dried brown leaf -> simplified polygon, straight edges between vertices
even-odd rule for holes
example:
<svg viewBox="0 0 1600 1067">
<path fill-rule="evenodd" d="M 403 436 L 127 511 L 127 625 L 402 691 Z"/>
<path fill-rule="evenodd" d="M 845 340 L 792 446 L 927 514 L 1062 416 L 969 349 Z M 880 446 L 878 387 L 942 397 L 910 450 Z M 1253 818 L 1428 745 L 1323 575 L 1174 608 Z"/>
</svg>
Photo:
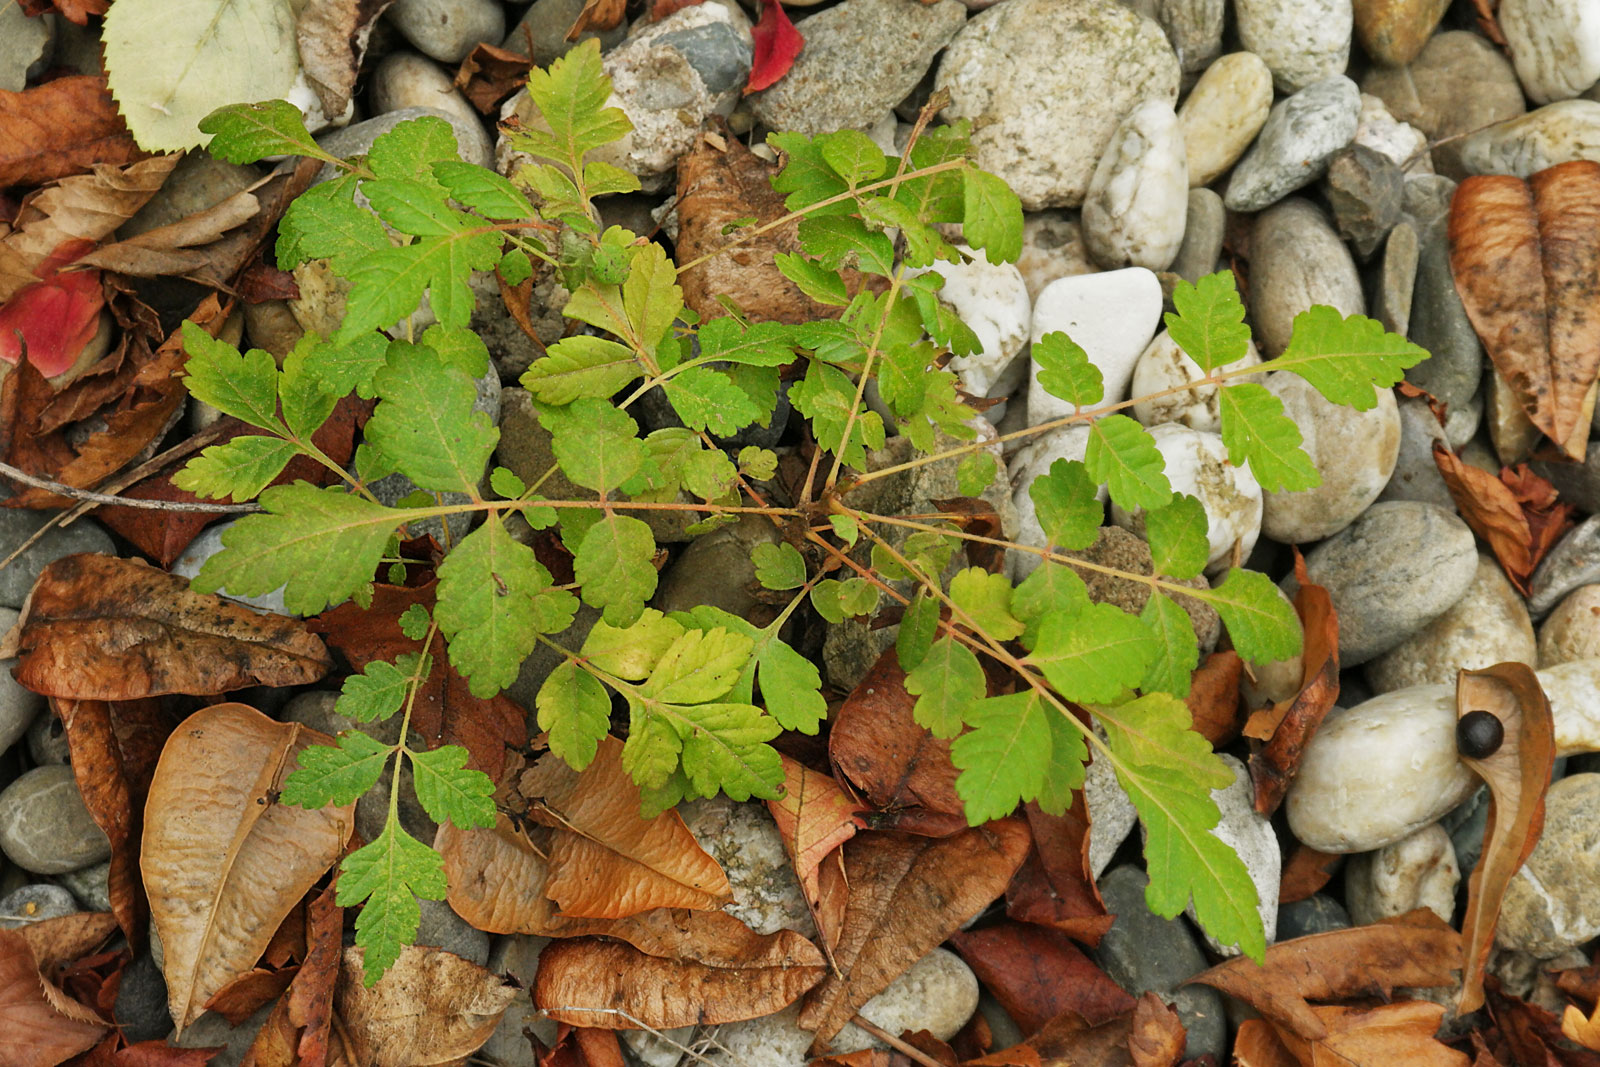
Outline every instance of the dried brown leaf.
<svg viewBox="0 0 1600 1067">
<path fill-rule="evenodd" d="M 1089 820 L 1081 791 L 1077 792 L 1069 810 L 1061 816 L 1047 815 L 1031 802 L 1024 809 L 1035 846 L 1007 889 L 1007 914 L 1020 921 L 1053 927 L 1088 945 L 1095 946 L 1113 922 L 1088 871 L 1086 846 L 1089 832 Z"/>
<path fill-rule="evenodd" d="M 319 877 L 338 859 L 354 828 L 353 805 L 306 810 L 275 801 L 301 750 L 313 744 L 331 745 L 334 739 L 294 723 L 279 723 L 242 704 L 220 704 L 205 708 L 186 719 L 168 740 L 157 767 L 146 807 L 141 863 L 152 916 L 162 943 L 170 1012 L 180 1031 L 200 1015 L 208 999 L 237 975 L 252 968 L 279 925 Z"/>
<path fill-rule="evenodd" d="M 1273 1025 L 1260 1017 L 1243 1020 L 1236 1032 L 1232 1051 L 1234 1064 L 1238 1067 L 1299 1067 L 1299 1062 L 1280 1040 Z"/>
<path fill-rule="evenodd" d="M 0 930 L 0 1030 L 3 1034 L 7 1067 L 52 1067 L 94 1046 L 110 1027 L 44 979 L 28 940 L 17 930 Z"/>
<path fill-rule="evenodd" d="M 1539 1067 L 1600 1067 L 1600 1054 L 1580 1045 L 1570 1044 L 1556 1016 L 1542 1007 L 1505 994 L 1499 990 L 1497 982 L 1491 977 L 1487 983 L 1487 1008 L 1497 1031 L 1504 1041 L 1504 1060 L 1515 1067 L 1527 1064 Z"/>
<path fill-rule="evenodd" d="M 1464 520 L 1491 548 L 1511 582 L 1526 596 L 1530 579 L 1540 560 L 1572 523 L 1573 506 L 1559 502 L 1552 484 L 1523 465 L 1503 470 L 1500 477 L 1460 460 L 1453 452 L 1436 441 L 1433 453 L 1435 463 Z"/>
<path fill-rule="evenodd" d="M 1482 856 L 1470 877 L 1466 913 L 1461 927 L 1464 956 L 1463 984 L 1456 1010 L 1463 1015 L 1483 1005 L 1482 979 L 1504 895 L 1511 880 L 1537 845 L 1543 826 L 1545 793 L 1549 785 L 1556 748 L 1550 705 L 1531 667 L 1521 663 L 1501 663 L 1481 670 L 1459 671 L 1457 685 L 1458 720 L 1475 711 L 1487 711 L 1501 721 L 1505 738 L 1496 751 L 1481 760 L 1462 753 L 1462 762 L 1489 785 L 1490 803 Z"/>
<path fill-rule="evenodd" d="M 834 958 L 843 973 L 826 977 L 807 999 L 799 1020 L 802 1028 L 814 1031 L 813 1054 L 825 1053 L 831 1039 L 856 1013 L 860 1007 L 1002 893 L 1029 850 L 1030 836 L 1024 823 L 1007 818 L 945 838 L 933 840 L 895 832 L 864 832 L 844 845 L 844 865 L 851 896 Z"/>
<path fill-rule="evenodd" d="M 449 1063 L 476 1051 L 488 1038 L 518 991 L 487 970 L 444 949 L 412 945 L 404 947 L 397 962 L 369 989 L 362 981 L 362 949 L 353 946 L 346 949 L 334 1001 L 355 1062 L 370 1067 L 419 1067 Z"/>
<path fill-rule="evenodd" d="M 1243 674 L 1243 662 L 1235 651 L 1229 649 L 1210 653 L 1192 675 L 1190 692 L 1185 702 L 1190 711 L 1195 730 L 1207 738 L 1215 748 L 1220 748 L 1238 737 L 1242 727 L 1240 685 Z"/>
<path fill-rule="evenodd" d="M 77 960 L 104 943 L 117 928 L 116 920 L 109 913 L 95 912 L 81 912 L 25 924 L 17 931 L 27 943 L 41 969 Z"/>
<path fill-rule="evenodd" d="M 318 96 L 324 115 L 340 117 L 347 109 L 374 24 L 394 0 L 309 0 L 297 16 L 296 32 L 300 62 L 307 81 Z"/>
<path fill-rule="evenodd" d="M 1461 937 L 1430 910 L 1418 909 L 1376 924 L 1307 936 L 1269 946 L 1261 965 L 1245 957 L 1235 957 L 1188 980 L 1211 986 L 1245 1002 L 1270 1020 L 1306 1040 L 1319 1040 L 1328 1035 L 1327 1026 L 1306 1001 L 1335 1000 L 1358 996 L 1387 996 L 1396 986 L 1437 986 L 1451 983 L 1451 969 L 1459 965 Z"/>
<path fill-rule="evenodd" d="M 622 764 L 622 741 L 608 735 L 600 741 L 594 761 L 580 774 L 555 754 L 548 754 L 522 775 L 522 793 L 541 800 L 529 813 L 554 828 L 549 854 L 550 876 L 544 890 L 566 916 L 603 919 L 620 918 L 657 908 L 715 909 L 732 899 L 732 890 L 721 867 L 701 848 L 677 812 L 670 809 L 651 819 L 641 818 L 642 797 Z"/>
<path fill-rule="evenodd" d="M 783 755 L 784 797 L 767 802 L 801 885 L 813 907 L 817 905 L 820 893 L 818 867 L 827 855 L 854 835 L 860 824 L 855 804 L 832 777 L 812 770 L 795 760 Z"/>
<path fill-rule="evenodd" d="M 1310 1009 L 1325 1029 L 1324 1036 L 1313 1040 L 1303 1037 L 1290 1028 L 1279 1026 L 1276 1036 L 1304 1067 L 1338 1064 L 1350 1067 L 1393 1067 L 1398 1063 L 1411 1067 L 1467 1067 L 1470 1057 L 1438 1041 L 1435 1036 L 1444 1013 L 1443 1006 L 1423 1001 L 1404 1001 L 1367 1007 L 1315 1006 Z"/>
<path fill-rule="evenodd" d="M 1600 321 L 1590 311 L 1600 295 L 1600 164 L 1578 160 L 1542 171 L 1527 182 L 1511 176 L 1474 176 L 1462 181 L 1453 199 L 1450 214 L 1451 270 L 1467 313 L 1497 370 L 1512 388 L 1532 422 L 1553 441 L 1565 444 L 1576 428 L 1586 396 L 1600 370 Z"/>
<path fill-rule="evenodd" d="M 0 92 L 0 186 L 31 186 L 83 172 L 96 165 L 122 165 L 149 155 L 138 148 L 124 123 L 103 75 L 70 75 L 18 92 Z"/>
<path fill-rule="evenodd" d="M 621 22 L 625 14 L 626 0 L 585 0 L 584 6 L 566 36 L 566 40 L 575 41 L 585 32 L 610 30 L 616 28 Z"/>
<path fill-rule="evenodd" d="M 950 758 L 950 741 L 939 739 L 915 722 L 912 711 L 916 699 L 905 690 L 905 675 L 892 648 L 885 652 L 839 708 L 829 735 L 829 755 L 835 767 L 879 809 L 926 808 L 941 814 L 962 817 L 963 805 L 953 786 L 958 773 Z"/>
<path fill-rule="evenodd" d="M 306 684 L 323 677 L 333 664 L 322 642 L 289 617 L 261 614 L 216 596 L 191 592 L 187 581 L 135 560 L 85 553 L 64 557 L 50 564 L 36 581 L 22 625 L 16 679 L 37 693 L 74 699 L 129 700 L 172 693 L 218 694 L 257 684 L 275 686 Z"/>
<path fill-rule="evenodd" d="M 158 277 L 164 275 L 186 275 L 203 267 L 208 260 L 207 254 L 197 248 L 220 239 L 225 233 L 250 221 L 261 211 L 261 204 L 249 190 L 234 194 L 205 209 L 166 225 L 146 231 L 128 239 L 104 245 L 74 262 L 139 277 Z"/>
<path fill-rule="evenodd" d="M 1066 1012 L 1049 1021 L 1040 1031 L 1020 1044 L 967 1062 L 965 1067 L 1132 1067 L 1134 1062 L 1129 1046 L 1133 1018 L 1130 1013 L 1091 1027 L 1075 1013 Z"/>
<path fill-rule="evenodd" d="M 1295 776 L 1303 752 L 1334 705 L 1339 692 L 1338 618 L 1326 588 L 1309 582 L 1303 558 L 1296 549 L 1295 568 L 1300 585 L 1294 599 L 1304 634 L 1302 686 L 1294 697 L 1252 714 L 1243 731 L 1246 736 L 1266 742 L 1250 757 L 1249 766 L 1254 786 L 1255 811 L 1268 816 L 1277 810 Z"/>
<path fill-rule="evenodd" d="M 1310 897 L 1327 884 L 1344 859 L 1343 855 L 1320 852 L 1302 843 L 1296 843 L 1293 850 L 1283 865 L 1279 896 L 1280 904 L 1296 902 Z"/>
<path fill-rule="evenodd" d="M 291 966 L 277 970 L 254 968 L 237 976 L 211 996 L 204 1006 L 206 1010 L 216 1012 L 226 1018 L 232 1026 L 237 1026 L 265 1005 L 274 1002 L 283 994 L 298 971 L 297 967 Z"/>
<path fill-rule="evenodd" d="M 1139 999 L 1134 1011 L 1128 1043 L 1134 1067 L 1172 1067 L 1182 1059 L 1186 1043 L 1186 1031 L 1177 1014 L 1154 993 L 1146 992 Z"/>
<path fill-rule="evenodd" d="M 498 113 L 501 102 L 526 83 L 531 61 L 527 55 L 486 43 L 478 43 L 462 62 L 454 78 L 455 87 L 461 91 L 478 111 L 486 115 Z"/>
<path fill-rule="evenodd" d="M 1600 1006 L 1597 1006 L 1592 1014 L 1587 1017 L 1581 1010 L 1569 1004 L 1564 1011 L 1561 1022 L 1561 1031 L 1566 1037 L 1592 1051 L 1600 1051 Z"/>
<path fill-rule="evenodd" d="M 1132 1011 L 1137 1002 L 1076 947 L 1066 935 L 1052 929 L 1015 922 L 1008 922 L 972 931 L 959 931 L 950 938 L 952 947 L 973 970 L 984 987 L 991 993 L 1026 1035 L 1032 1035 L 1061 1012 L 1072 1011 L 1094 1026 Z"/>
</svg>

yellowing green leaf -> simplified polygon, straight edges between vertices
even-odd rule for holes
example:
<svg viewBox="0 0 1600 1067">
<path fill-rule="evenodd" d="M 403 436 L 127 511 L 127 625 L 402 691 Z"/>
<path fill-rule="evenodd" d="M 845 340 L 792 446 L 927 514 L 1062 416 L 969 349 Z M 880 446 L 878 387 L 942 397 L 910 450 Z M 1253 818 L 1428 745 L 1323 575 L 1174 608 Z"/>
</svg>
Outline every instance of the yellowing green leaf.
<svg viewBox="0 0 1600 1067">
<path fill-rule="evenodd" d="M 970 649 L 949 635 L 934 644 L 917 668 L 906 676 L 905 685 L 906 691 L 918 697 L 913 709 L 914 720 L 939 738 L 953 738 L 959 733 L 966 715 L 986 694 L 987 686 L 981 665 Z"/>
<path fill-rule="evenodd" d="M 1243 322 L 1245 311 L 1230 270 L 1202 276 L 1195 284 L 1180 279 L 1173 292 L 1173 303 L 1178 312 L 1166 312 L 1164 319 L 1170 338 L 1208 374 L 1247 355 L 1250 336 L 1249 328 Z"/>
<path fill-rule="evenodd" d="M 1332 307 L 1317 305 L 1295 316 L 1289 345 L 1271 365 L 1274 371 L 1292 371 L 1302 377 L 1331 402 L 1367 411 L 1377 404 L 1376 388 L 1390 388 L 1401 380 L 1408 368 L 1428 358 L 1429 352 L 1398 334 L 1387 333 L 1379 322 L 1361 315 L 1342 316 Z"/>
<path fill-rule="evenodd" d="M 1104 507 L 1097 495 L 1097 485 L 1090 478 L 1083 462 L 1056 459 L 1047 473 L 1035 479 L 1029 486 L 1029 496 L 1034 504 L 1039 525 L 1052 545 L 1069 550 L 1080 550 L 1094 544 L 1104 518 Z"/>
<path fill-rule="evenodd" d="M 1012 586 L 1004 575 L 994 574 L 977 567 L 968 567 L 960 571 L 952 578 L 949 591 L 952 601 L 973 623 L 978 631 L 996 640 L 1004 641 L 1020 635 L 1024 627 L 1011 613 Z"/>
<path fill-rule="evenodd" d="M 1222 438 L 1228 450 L 1230 464 L 1241 466 L 1248 462 L 1251 473 L 1266 492 L 1300 491 L 1321 485 L 1321 476 L 1301 446 L 1303 440 L 1299 428 L 1285 415 L 1281 400 L 1259 383 L 1247 382 L 1220 388 L 1218 396 Z"/>
<path fill-rule="evenodd" d="M 1155 638 L 1139 619 L 1110 604 L 1095 603 L 1068 615 L 1056 613 L 1043 616 L 1037 643 L 1029 658 L 1064 698 L 1079 703 L 1104 703 L 1118 699 L 1124 692 L 1139 686 L 1157 653 Z"/>
<path fill-rule="evenodd" d="M 609 694 L 601 682 L 569 660 L 565 660 L 546 677 L 536 696 L 537 721 L 541 729 L 546 731 L 550 750 L 575 769 L 582 770 L 594 759 L 599 741 L 609 732 L 611 703 Z"/>
<path fill-rule="evenodd" d="M 1084 461 L 1091 478 L 1107 485 L 1112 500 L 1126 509 L 1158 508 L 1167 504 L 1171 497 L 1170 484 L 1164 472 L 1164 460 L 1149 432 L 1132 419 L 1119 413 L 1097 419 L 1090 423 L 1090 434 Z"/>
</svg>

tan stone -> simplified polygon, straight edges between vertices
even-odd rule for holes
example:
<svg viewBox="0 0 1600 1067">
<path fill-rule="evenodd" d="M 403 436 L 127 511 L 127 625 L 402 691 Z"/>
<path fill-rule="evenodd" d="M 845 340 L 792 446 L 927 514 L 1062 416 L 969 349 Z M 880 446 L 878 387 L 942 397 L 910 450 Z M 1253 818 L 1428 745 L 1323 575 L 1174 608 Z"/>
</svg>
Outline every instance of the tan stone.
<svg viewBox="0 0 1600 1067">
<path fill-rule="evenodd" d="M 1538 637 L 1539 667 L 1546 668 L 1569 662 L 1600 657 L 1600 583 L 1580 587 L 1569 594 L 1551 613 L 1541 625 Z"/>
</svg>

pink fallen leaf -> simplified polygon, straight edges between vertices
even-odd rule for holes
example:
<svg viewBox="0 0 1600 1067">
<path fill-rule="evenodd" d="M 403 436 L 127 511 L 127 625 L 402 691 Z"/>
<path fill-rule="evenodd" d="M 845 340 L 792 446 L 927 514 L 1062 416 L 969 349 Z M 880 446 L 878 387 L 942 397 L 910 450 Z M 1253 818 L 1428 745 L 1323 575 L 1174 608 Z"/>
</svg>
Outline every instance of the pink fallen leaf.
<svg viewBox="0 0 1600 1067">
<path fill-rule="evenodd" d="M 763 0 L 761 17 L 752 31 L 754 43 L 754 56 L 749 78 L 744 91 L 746 94 L 768 88 L 787 74 L 804 47 L 804 39 L 785 13 L 780 0 Z"/>
</svg>

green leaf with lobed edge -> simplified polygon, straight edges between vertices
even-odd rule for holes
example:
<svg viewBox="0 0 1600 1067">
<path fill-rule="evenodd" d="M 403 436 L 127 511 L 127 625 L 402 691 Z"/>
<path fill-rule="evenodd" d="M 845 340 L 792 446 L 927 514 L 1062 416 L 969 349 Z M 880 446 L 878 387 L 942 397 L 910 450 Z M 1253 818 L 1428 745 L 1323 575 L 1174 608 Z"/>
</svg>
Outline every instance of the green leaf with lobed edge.
<svg viewBox="0 0 1600 1067">
<path fill-rule="evenodd" d="M 845 464 L 855 469 L 865 469 L 866 450 L 884 447 L 886 436 L 882 418 L 877 412 L 856 407 L 856 385 L 840 369 L 814 361 L 808 367 L 804 379 L 791 384 L 790 399 L 795 408 L 812 419 L 814 436 L 822 447 L 841 455 Z M 847 445 L 845 439 L 847 425 L 852 427 Z M 850 416 L 852 412 L 857 414 L 852 424 Z"/>
<path fill-rule="evenodd" d="M 1091 478 L 1107 486 L 1112 500 L 1126 510 L 1161 508 L 1170 501 L 1172 494 L 1170 484 L 1164 472 L 1164 459 L 1148 431 L 1133 419 L 1118 413 L 1091 421 L 1084 463 Z"/>
<path fill-rule="evenodd" d="M 582 771 L 593 761 L 599 741 L 609 732 L 611 704 L 610 696 L 603 684 L 571 660 L 564 660 L 546 678 L 537 693 L 535 702 L 539 727 L 546 732 L 550 750 L 576 770 Z"/>
<path fill-rule="evenodd" d="M 887 161 L 883 151 L 865 134 L 855 130 L 841 130 L 816 137 L 815 142 L 819 149 L 823 160 L 851 188 L 873 181 L 885 173 Z"/>
<path fill-rule="evenodd" d="M 655 543 L 649 527 L 641 520 L 606 512 L 586 532 L 574 556 L 574 572 L 584 603 L 602 609 L 605 621 L 615 626 L 627 625 L 639 617 L 645 602 L 655 593 L 658 577 L 653 561 Z"/>
<path fill-rule="evenodd" d="M 1090 362 L 1085 351 L 1063 332 L 1054 331 L 1044 334 L 1031 348 L 1032 358 L 1039 365 L 1038 382 L 1051 395 L 1081 408 L 1099 403 L 1104 397 L 1103 377 L 1100 369 Z"/>
<path fill-rule="evenodd" d="M 536 213 L 527 198 L 509 181 L 494 171 L 474 164 L 454 159 L 432 163 L 432 174 L 454 200 L 488 218 L 499 220 L 530 220 L 536 218 Z"/>
<path fill-rule="evenodd" d="M 385 366 L 374 378 L 374 387 L 380 401 L 363 430 L 367 443 L 377 449 L 389 463 L 423 489 L 474 493 L 500 435 L 486 413 L 475 410 L 476 391 L 472 380 L 461 370 L 443 363 L 431 348 L 398 341 L 390 343 Z"/>
<path fill-rule="evenodd" d="M 720 627 L 707 630 L 688 630 L 679 635 L 663 653 L 641 688 L 647 696 L 668 703 L 678 704 L 707 702 L 723 696 L 731 689 L 750 657 L 754 642 L 747 636 Z"/>
<path fill-rule="evenodd" d="M 605 106 L 613 86 L 604 72 L 597 38 L 579 43 L 545 69 L 534 67 L 528 74 L 526 92 L 548 127 L 548 132 L 525 123 L 511 138 L 514 147 L 537 157 L 561 163 L 576 173 L 585 154 L 623 137 L 634 127 L 620 108 Z"/>
<path fill-rule="evenodd" d="M 345 857 L 337 884 L 336 903 L 347 908 L 365 902 L 356 922 L 356 943 L 364 952 L 364 984 L 370 988 L 398 958 L 403 947 L 414 942 L 420 921 L 419 899 L 443 900 L 448 885 L 441 855 L 403 831 L 392 817 L 375 840 Z"/>
<path fill-rule="evenodd" d="M 1020 803 L 1037 797 L 1053 759 L 1052 738 L 1047 716 L 1056 714 L 1036 690 L 1028 689 L 1021 692 L 978 700 L 964 716 L 971 729 L 954 740 L 950 749 L 951 762 L 962 772 L 954 784 L 970 826 L 1009 816 Z"/>
<path fill-rule="evenodd" d="M 294 444 L 276 437 L 252 435 L 237 437 L 223 444 L 208 447 L 173 476 L 173 484 L 178 488 L 212 499 L 230 498 L 240 502 L 252 499 L 276 478 L 299 450 Z"/>
<path fill-rule="evenodd" d="M 1244 323 L 1245 310 L 1230 270 L 1202 276 L 1193 284 L 1180 279 L 1171 297 L 1177 313 L 1167 312 L 1163 317 L 1170 337 L 1207 374 L 1247 356 L 1251 330 Z"/>
<path fill-rule="evenodd" d="M 564 408 L 538 407 L 539 420 L 552 434 L 552 451 L 564 474 L 575 484 L 600 492 L 611 492 L 635 475 L 646 458 L 645 444 L 637 438 L 637 423 L 624 412 L 606 401 L 594 398 L 580 398 Z"/>
<path fill-rule="evenodd" d="M 229 104 L 210 113 L 197 124 L 200 132 L 212 135 L 205 149 L 214 158 L 237 165 L 254 163 L 266 157 L 276 155 L 299 155 L 339 164 L 339 160 L 318 146 L 307 129 L 299 109 L 285 100 L 267 100 L 262 102 Z"/>
<path fill-rule="evenodd" d="M 1394 387 L 1404 376 L 1405 370 L 1428 358 L 1429 352 L 1400 335 L 1386 332 L 1378 321 L 1358 314 L 1343 316 L 1332 307 L 1317 305 L 1295 315 L 1290 342 L 1282 354 L 1269 365 L 1273 371 L 1290 371 L 1301 376 L 1329 401 L 1362 411 L 1372 409 L 1378 402 L 1376 389 Z"/>
<path fill-rule="evenodd" d="M 327 258 L 334 272 L 343 273 L 366 255 L 393 248 L 382 224 L 372 212 L 354 202 L 357 180 L 353 175 L 314 186 L 292 201 L 279 224 L 275 252 L 279 268 L 287 270 L 312 259 Z"/>
<path fill-rule="evenodd" d="M 1085 779 L 1085 766 L 1089 758 L 1084 727 L 1062 710 L 1047 706 L 1047 722 L 1051 735 L 1051 760 L 1036 798 L 1039 807 L 1048 814 L 1064 816 L 1074 801 L 1074 793 L 1083 787 Z"/>
<path fill-rule="evenodd" d="M 430 818 L 441 824 L 447 821 L 460 828 L 493 828 L 497 819 L 492 795 L 495 787 L 492 779 L 481 771 L 467 768 L 468 750 L 458 745 L 445 745 L 435 749 L 424 751 L 407 750 L 407 757 L 411 763 L 416 797 Z"/>
<path fill-rule="evenodd" d="M 346 678 L 341 687 L 341 694 L 335 705 L 336 712 L 362 723 L 388 719 L 400 710 L 411 685 L 425 677 L 431 669 L 431 657 L 424 657 L 416 653 L 402 653 L 393 664 L 379 659 L 370 662 L 361 671 Z"/>
<path fill-rule="evenodd" d="M 1218 398 L 1222 440 L 1229 451 L 1229 462 L 1236 466 L 1248 464 L 1251 473 L 1265 492 L 1301 491 L 1321 485 L 1321 476 L 1301 446 L 1303 438 L 1298 427 L 1285 414 L 1281 400 L 1259 383 L 1245 382 L 1219 389 Z"/>
<path fill-rule="evenodd" d="M 683 423 L 694 430 L 707 430 L 718 435 L 729 436 L 757 421 L 761 413 L 746 393 L 742 390 L 724 373 L 704 367 L 690 367 L 670 379 L 661 387 Z"/>
<path fill-rule="evenodd" d="M 937 738 L 952 738 L 960 733 L 966 716 L 975 704 L 986 696 L 987 686 L 983 670 L 976 657 L 966 645 L 948 635 L 934 642 L 928 653 L 904 681 L 906 691 L 917 697 L 913 710 L 914 721 L 926 728 Z"/>
<path fill-rule="evenodd" d="M 962 233 L 964 240 L 974 248 L 983 249 L 990 263 L 1014 262 L 1021 255 L 1023 234 L 1022 208 L 1018 196 L 1002 178 L 974 167 L 965 171 L 963 187 L 964 213 Z"/>
<path fill-rule="evenodd" d="M 374 139 L 367 160 L 368 166 L 378 179 L 398 179 L 416 181 L 442 191 L 443 187 L 433 176 L 432 167 L 439 162 L 460 161 L 460 151 L 452 125 L 445 119 L 436 115 L 426 115 L 400 122 Z"/>
<path fill-rule="evenodd" d="M 1152 912 L 1173 919 L 1193 901 L 1196 916 L 1204 929 L 1224 945 L 1235 944 L 1259 963 L 1265 951 L 1265 933 L 1256 907 L 1258 896 L 1249 872 L 1238 855 L 1212 832 L 1221 817 L 1210 791 L 1232 785 L 1233 775 L 1213 753 L 1207 740 L 1192 728 L 1190 712 L 1182 702 L 1169 694 L 1153 693 L 1114 708 L 1095 708 L 1096 718 L 1105 729 L 1118 780 L 1131 799 L 1147 831 L 1145 854 L 1150 880 L 1145 899 Z"/>
<path fill-rule="evenodd" d="M 1143 512 L 1146 539 L 1151 549 L 1153 573 L 1176 579 L 1186 579 L 1198 576 L 1206 566 L 1210 552 L 1207 520 L 1204 507 L 1196 497 L 1186 494 L 1176 494 L 1167 506 Z"/>
<path fill-rule="evenodd" d="M 521 378 L 521 385 L 541 401 L 562 406 L 582 397 L 605 399 L 641 375 L 642 369 L 633 350 L 617 342 L 589 335 L 574 335 L 548 347 L 545 356 L 533 360 Z"/>
<path fill-rule="evenodd" d="M 1292 604 L 1264 573 L 1236 568 L 1231 568 L 1224 580 L 1213 589 L 1199 590 L 1176 589 L 1170 592 L 1193 596 L 1209 604 L 1218 611 L 1236 649 L 1245 660 L 1262 663 L 1288 658 L 1302 652 L 1302 630 Z"/>
<path fill-rule="evenodd" d="M 1087 586 L 1071 566 L 1044 559 L 1015 589 L 1012 600 L 1013 613 L 1029 627 L 1029 631 L 1036 631 L 1037 625 L 1046 615 L 1053 613 L 1072 615 L 1090 603 Z M 1025 631 L 1023 641 L 1031 645 L 1029 633 Z"/>
<path fill-rule="evenodd" d="M 827 717 L 827 704 L 820 691 L 821 679 L 816 665 L 778 638 L 776 622 L 772 627 L 758 634 L 755 647 L 756 676 L 767 711 L 782 729 L 813 735 L 817 734 L 821 724 Z"/>
<path fill-rule="evenodd" d="M 1139 687 L 1145 691 L 1158 690 L 1171 693 L 1181 698 L 1189 694 L 1193 672 L 1199 661 L 1199 648 L 1193 625 L 1187 612 L 1167 596 L 1157 592 L 1150 596 L 1139 616 L 1156 640 L 1157 651 Z"/>
<path fill-rule="evenodd" d="M 843 280 L 836 270 L 831 270 L 798 254 L 790 253 L 780 253 L 773 256 L 774 264 L 783 276 L 794 283 L 805 295 L 820 303 L 832 306 L 844 307 L 850 303 L 850 297 Z"/>
<path fill-rule="evenodd" d="M 1086 467 L 1082 462 L 1056 458 L 1047 473 L 1033 480 L 1028 489 L 1041 528 L 1051 544 L 1073 551 L 1085 549 L 1095 542 L 1104 519 L 1104 506 L 1096 495 L 1098 486 L 1090 477 Z"/>
<path fill-rule="evenodd" d="M 956 608 L 971 620 L 974 629 L 997 641 L 1007 641 L 1023 632 L 1024 625 L 1012 615 L 1011 606 L 1013 591 L 1010 581 L 1003 575 L 991 573 L 979 567 L 967 567 L 956 573 L 950 581 L 949 595 Z"/>
<path fill-rule="evenodd" d="M 280 800 L 285 804 L 312 809 L 353 803 L 377 783 L 395 749 L 359 731 L 347 731 L 338 737 L 338 747 L 310 744 L 297 755 L 297 767 L 285 778 Z"/>
<path fill-rule="evenodd" d="M 774 132 L 767 135 L 767 144 L 783 154 L 783 169 L 771 179 L 772 189 L 785 196 L 785 207 L 791 211 L 799 211 L 834 196 L 848 191 L 847 185 L 826 161 L 820 144 L 803 134 L 788 132 Z M 851 203 L 847 200 L 815 211 L 812 215 L 824 213 L 847 214 L 852 210 Z"/>
<path fill-rule="evenodd" d="M 1154 636 L 1139 619 L 1108 603 L 1092 603 L 1070 614 L 1052 613 L 1042 617 L 1037 643 L 1027 659 L 1043 672 L 1055 690 L 1068 700 L 1080 703 L 1101 703 L 1115 700 L 1141 683 L 1159 651 Z"/>
<path fill-rule="evenodd" d="M 992 453 L 986 451 L 969 453 L 959 462 L 956 475 L 958 490 L 963 496 L 977 497 L 996 480 L 998 469 L 998 461 Z"/>
<path fill-rule="evenodd" d="M 784 590 L 798 588 L 806 583 L 806 568 L 804 559 L 794 546 L 786 542 L 758 544 L 751 553 L 756 578 L 764 588 L 775 590 Z"/>
<path fill-rule="evenodd" d="M 186 356 L 184 383 L 191 396 L 255 427 L 281 433 L 284 429 L 277 413 L 278 366 L 271 354 L 261 349 L 252 349 L 243 353 L 233 346 L 213 338 L 202 328 L 187 320 L 180 324 Z"/>
<path fill-rule="evenodd" d="M 346 314 L 335 340 L 344 344 L 371 330 L 385 328 L 410 316 L 418 307 L 425 289 L 429 293 L 431 310 L 442 325 L 467 327 L 476 299 L 467 281 L 474 270 L 491 270 L 499 260 L 501 243 L 498 235 L 465 229 L 440 237 L 423 237 L 404 247 L 389 247 L 365 254 L 344 272 L 352 284 Z"/>
</svg>

